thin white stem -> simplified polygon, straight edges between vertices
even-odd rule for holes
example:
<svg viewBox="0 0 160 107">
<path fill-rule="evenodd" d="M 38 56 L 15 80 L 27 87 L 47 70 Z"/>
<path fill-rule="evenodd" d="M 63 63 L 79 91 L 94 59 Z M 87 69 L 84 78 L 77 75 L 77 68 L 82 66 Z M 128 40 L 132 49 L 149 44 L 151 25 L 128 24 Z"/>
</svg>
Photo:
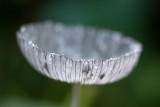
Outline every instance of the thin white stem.
<svg viewBox="0 0 160 107">
<path fill-rule="evenodd" d="M 71 103 L 71 107 L 79 107 L 80 97 L 80 84 L 75 84 L 77 83 L 73 84 L 72 89 L 72 96 Z"/>
</svg>

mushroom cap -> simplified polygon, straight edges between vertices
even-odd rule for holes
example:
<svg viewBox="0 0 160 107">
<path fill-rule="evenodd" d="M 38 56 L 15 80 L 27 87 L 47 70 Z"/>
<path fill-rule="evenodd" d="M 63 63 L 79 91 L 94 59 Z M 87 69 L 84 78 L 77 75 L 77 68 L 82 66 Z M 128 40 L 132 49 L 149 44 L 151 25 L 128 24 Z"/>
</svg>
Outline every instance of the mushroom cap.
<svg viewBox="0 0 160 107">
<path fill-rule="evenodd" d="M 17 38 L 18 44 L 23 54 L 28 61 L 37 71 L 46 76 L 55 80 L 58 80 L 69 83 L 92 84 L 105 84 L 114 82 L 119 80 L 127 76 L 132 70 L 136 64 L 139 58 L 139 56 L 142 50 L 142 45 L 138 42 L 128 37 L 123 36 L 123 34 L 119 32 L 105 29 L 100 29 L 92 27 L 86 27 L 79 25 L 65 25 L 61 23 L 56 23 L 49 21 L 44 21 L 46 22 L 34 23 L 28 24 L 21 27 L 17 34 Z"/>
</svg>

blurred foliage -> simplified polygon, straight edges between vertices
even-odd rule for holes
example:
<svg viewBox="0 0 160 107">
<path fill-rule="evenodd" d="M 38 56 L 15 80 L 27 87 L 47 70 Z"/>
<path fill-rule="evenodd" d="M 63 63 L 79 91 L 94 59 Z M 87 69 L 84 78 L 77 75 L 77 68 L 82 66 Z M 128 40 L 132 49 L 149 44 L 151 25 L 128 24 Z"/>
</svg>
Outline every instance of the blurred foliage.
<svg viewBox="0 0 160 107">
<path fill-rule="evenodd" d="M 82 86 L 81 103 L 82 107 L 130 107 L 160 107 L 160 83 L 159 85 L 160 77 L 160 50 L 159 46 L 160 36 L 159 28 L 160 24 L 160 14 L 159 1 L 153 0 L 103 0 L 99 1 L 91 0 L 93 1 L 85 0 L 83 1 L 73 0 L 7 0 L 0 0 L 0 47 L 1 51 L 0 56 L 0 107 L 58 107 L 60 106 L 69 107 L 71 90 L 71 84 L 63 83 L 49 79 L 38 73 L 29 65 L 22 55 L 17 45 L 15 33 L 22 24 L 46 20 L 50 19 L 57 22 L 62 22 L 68 24 L 82 24 L 88 26 L 96 26 L 120 31 L 134 38 L 143 43 L 143 47 L 144 49 L 138 64 L 130 76 L 118 82 L 111 84 L 99 86 Z"/>
<path fill-rule="evenodd" d="M 9 98 L 7 99 L 5 99 L 1 100 L 0 106 L 3 107 L 63 107 L 59 104 L 51 102 L 53 103 L 50 102 L 44 101 L 29 100 L 23 99 Z"/>
</svg>

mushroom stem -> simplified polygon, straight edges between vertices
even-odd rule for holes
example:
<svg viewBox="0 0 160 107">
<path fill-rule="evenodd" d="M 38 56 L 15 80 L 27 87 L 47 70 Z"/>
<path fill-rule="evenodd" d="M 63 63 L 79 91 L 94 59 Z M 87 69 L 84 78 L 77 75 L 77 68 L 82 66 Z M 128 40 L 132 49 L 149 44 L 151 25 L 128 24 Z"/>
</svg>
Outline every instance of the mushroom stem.
<svg viewBox="0 0 160 107">
<path fill-rule="evenodd" d="M 80 84 L 74 83 L 72 86 L 72 96 L 71 103 L 71 107 L 79 107 L 80 97 Z"/>
</svg>

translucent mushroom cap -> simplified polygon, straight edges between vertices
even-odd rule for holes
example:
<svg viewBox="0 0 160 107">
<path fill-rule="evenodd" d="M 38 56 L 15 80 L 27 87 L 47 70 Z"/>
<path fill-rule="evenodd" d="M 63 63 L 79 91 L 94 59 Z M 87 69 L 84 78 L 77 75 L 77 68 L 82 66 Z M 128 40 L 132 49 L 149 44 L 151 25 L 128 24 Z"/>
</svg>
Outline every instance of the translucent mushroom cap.
<svg viewBox="0 0 160 107">
<path fill-rule="evenodd" d="M 59 23 L 54 23 L 50 21 L 39 23 L 35 23 L 22 26 L 17 33 L 17 40 L 20 48 L 23 54 L 30 64 L 39 72 L 48 77 L 53 79 L 58 80 L 69 83 L 92 84 L 102 84 L 111 83 L 119 80 L 125 77 L 130 73 L 137 62 L 142 49 L 141 44 L 134 40 L 128 37 L 124 37 L 122 33 L 104 29 L 100 29 L 89 27 L 84 27 L 80 25 L 66 25 Z"/>
</svg>

